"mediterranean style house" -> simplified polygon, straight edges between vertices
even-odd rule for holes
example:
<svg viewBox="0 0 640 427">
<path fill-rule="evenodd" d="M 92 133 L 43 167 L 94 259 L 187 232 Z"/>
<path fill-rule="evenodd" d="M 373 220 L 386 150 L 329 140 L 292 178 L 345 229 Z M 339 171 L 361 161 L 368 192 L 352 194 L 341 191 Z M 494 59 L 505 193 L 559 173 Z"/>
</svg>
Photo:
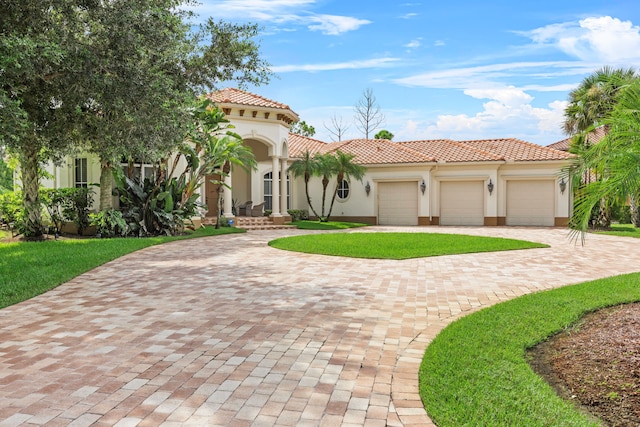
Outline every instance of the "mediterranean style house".
<svg viewBox="0 0 640 427">
<path fill-rule="evenodd" d="M 512 138 L 486 140 L 456 141 L 447 139 L 398 142 L 358 139 L 329 143 L 289 133 L 290 126 L 299 120 L 298 115 L 287 105 L 238 89 L 228 88 L 208 95 L 224 112 L 246 144 L 253 150 L 258 164 L 257 170 L 248 172 L 242 169 L 233 169 L 227 181 L 231 189 L 224 188 L 224 216 L 233 217 L 233 206 L 251 200 L 255 206 L 262 203 L 265 210 L 271 211 L 270 218 L 277 225 L 289 220 L 288 209 L 308 209 L 303 180 L 290 178 L 287 174 L 287 167 L 304 152 L 324 153 L 338 150 L 355 155 L 354 161 L 366 167 L 367 171 L 362 181 L 342 182 L 331 219 L 383 225 L 565 226 L 571 213 L 571 188 L 561 175 L 561 169 L 569 163 L 572 154 Z M 99 181 L 100 168 L 97 159 L 88 156 L 72 158 L 62 167 L 49 166 L 51 178 L 44 185 L 52 187 L 82 186 Z M 208 215 L 215 215 L 215 190 L 208 180 L 201 188 L 201 201 L 208 206 Z M 314 207 L 319 208 L 321 200 L 321 179 L 316 177 L 309 182 L 309 190 Z M 144 176 L 152 172 L 151 165 L 138 165 L 138 172 Z"/>
</svg>

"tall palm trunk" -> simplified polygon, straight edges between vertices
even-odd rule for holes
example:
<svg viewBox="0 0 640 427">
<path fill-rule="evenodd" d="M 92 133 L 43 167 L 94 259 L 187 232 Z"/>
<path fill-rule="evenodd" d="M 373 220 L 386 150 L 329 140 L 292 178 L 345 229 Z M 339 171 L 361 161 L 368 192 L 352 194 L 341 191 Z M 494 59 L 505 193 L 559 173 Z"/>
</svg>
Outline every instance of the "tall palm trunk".
<svg viewBox="0 0 640 427">
<path fill-rule="evenodd" d="M 218 229 L 220 228 L 221 212 L 223 207 L 221 205 L 222 196 L 223 188 L 223 183 L 226 176 L 229 176 L 231 169 L 231 163 L 228 161 L 226 161 L 223 166 L 223 173 L 219 180 L 219 183 L 217 189 L 217 211 L 216 216 L 217 218 L 215 228 Z"/>
<path fill-rule="evenodd" d="M 113 168 L 111 162 L 102 160 L 101 163 L 100 188 L 100 211 L 104 211 L 108 210 L 113 209 L 113 199 L 112 195 L 113 179 Z"/>
<path fill-rule="evenodd" d="M 35 143 L 25 145 L 21 154 L 21 177 L 23 189 L 24 225 L 24 236 L 31 239 L 40 239 L 43 235 L 44 229 L 41 214 L 41 203 L 39 195 L 40 182 L 39 165 L 39 152 L 38 145 Z"/>
<path fill-rule="evenodd" d="M 340 185 L 344 179 L 344 174 L 338 172 L 336 186 L 333 195 L 330 206 L 329 211 L 327 215 L 326 220 L 328 222 L 330 218 L 334 204 L 337 195 L 338 189 Z"/>
<path fill-rule="evenodd" d="M 639 204 L 640 200 L 638 196 L 636 195 L 632 195 L 634 196 L 630 196 L 630 208 L 631 218 L 632 224 L 636 227 L 640 227 L 640 211 Z"/>
<path fill-rule="evenodd" d="M 601 199 L 596 222 L 596 228 L 605 230 L 610 228 L 611 224 L 611 209 L 607 199 Z"/>
<path fill-rule="evenodd" d="M 304 180 L 305 184 L 305 192 L 308 205 L 313 213 L 316 217 L 320 218 L 320 217 L 313 207 L 311 203 L 311 199 L 309 194 L 308 185 L 310 178 L 310 174 L 306 173 L 305 174 Z"/>
<path fill-rule="evenodd" d="M 329 182 L 329 179 L 327 175 L 323 175 L 322 184 L 323 188 L 322 195 L 322 205 L 320 221 L 326 221 L 325 214 L 325 208 L 326 190 L 328 186 Z"/>
</svg>

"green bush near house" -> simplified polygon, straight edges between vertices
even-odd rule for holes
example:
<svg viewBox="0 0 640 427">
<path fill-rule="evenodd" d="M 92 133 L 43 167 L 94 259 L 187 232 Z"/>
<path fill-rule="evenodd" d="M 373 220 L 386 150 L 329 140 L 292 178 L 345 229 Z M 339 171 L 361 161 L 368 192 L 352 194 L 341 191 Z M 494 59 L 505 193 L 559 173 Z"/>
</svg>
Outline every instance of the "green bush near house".
<svg viewBox="0 0 640 427">
<path fill-rule="evenodd" d="M 291 209 L 287 211 L 288 213 L 292 218 L 292 222 L 295 222 L 303 220 L 308 220 L 309 218 L 309 214 L 307 210 L 297 210 Z"/>
</svg>

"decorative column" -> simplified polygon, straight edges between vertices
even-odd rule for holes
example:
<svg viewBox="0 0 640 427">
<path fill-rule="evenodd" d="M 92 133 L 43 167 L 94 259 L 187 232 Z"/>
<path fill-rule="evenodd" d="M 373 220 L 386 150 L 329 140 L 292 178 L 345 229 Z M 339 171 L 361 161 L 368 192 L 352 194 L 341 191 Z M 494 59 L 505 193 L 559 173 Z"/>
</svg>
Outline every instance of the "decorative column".
<svg viewBox="0 0 640 427">
<path fill-rule="evenodd" d="M 232 189 L 231 191 L 232 179 L 230 172 L 229 175 L 224 178 L 224 183 L 226 184 L 223 188 L 223 194 L 224 204 L 223 202 L 224 217 L 229 218 L 233 218 L 234 216 L 232 210 Z"/>
<path fill-rule="evenodd" d="M 287 203 L 287 159 L 283 158 L 281 161 L 280 176 L 281 174 L 280 187 L 280 194 L 281 198 L 280 203 L 280 211 L 283 216 L 288 216 Z"/>
<path fill-rule="evenodd" d="M 272 160 L 272 212 L 271 216 L 275 218 L 276 217 L 281 217 L 279 200 L 280 198 L 280 191 L 279 178 L 280 166 L 279 157 L 273 155 Z"/>
</svg>

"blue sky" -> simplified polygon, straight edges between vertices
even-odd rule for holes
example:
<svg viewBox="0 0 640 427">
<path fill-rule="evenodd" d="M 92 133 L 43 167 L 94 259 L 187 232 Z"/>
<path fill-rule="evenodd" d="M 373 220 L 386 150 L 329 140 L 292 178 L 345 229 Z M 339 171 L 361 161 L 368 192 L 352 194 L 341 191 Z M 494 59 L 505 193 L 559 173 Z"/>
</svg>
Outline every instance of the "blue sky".
<svg viewBox="0 0 640 427">
<path fill-rule="evenodd" d="M 202 4 L 196 10 L 201 16 L 233 22 L 254 22 L 262 27 L 259 39 L 262 54 L 277 75 L 269 85 L 247 88 L 252 92 L 289 105 L 304 120 L 315 127 L 317 139 L 332 141 L 329 129 L 334 116 L 349 128 L 342 139 L 363 137 L 354 120 L 354 107 L 365 89 L 371 89 L 385 117 L 382 128 L 393 132 L 395 141 L 447 138 L 456 140 L 513 137 L 544 145 L 563 139 L 561 124 L 568 94 L 586 76 L 605 65 L 640 68 L 640 3 L 636 0 L 615 0 L 459 1 L 437 2 L 433 1 L 289 0 L 200 0 Z"/>
</svg>

